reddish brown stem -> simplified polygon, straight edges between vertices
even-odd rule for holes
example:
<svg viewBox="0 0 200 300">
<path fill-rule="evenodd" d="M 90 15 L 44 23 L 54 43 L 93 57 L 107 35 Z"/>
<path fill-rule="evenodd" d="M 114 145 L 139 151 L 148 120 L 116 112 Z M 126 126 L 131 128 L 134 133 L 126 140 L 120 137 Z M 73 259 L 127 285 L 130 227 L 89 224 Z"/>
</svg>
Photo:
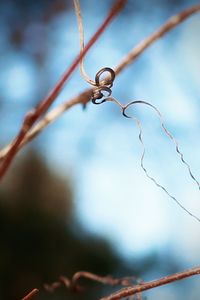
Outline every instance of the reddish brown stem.
<svg viewBox="0 0 200 300">
<path fill-rule="evenodd" d="M 23 298 L 21 299 L 24 300 L 29 300 L 33 298 L 39 291 L 38 289 L 34 289 Z"/>
<path fill-rule="evenodd" d="M 23 141 L 26 135 L 30 129 L 35 123 L 48 109 L 60 92 L 64 85 L 85 55 L 94 44 L 113 19 L 122 8 L 126 1 L 127 0 L 117 0 L 108 15 L 102 24 L 86 45 L 85 47 L 72 63 L 71 65 L 45 99 L 43 99 L 35 109 L 27 114 L 24 120 L 21 128 L 18 134 L 13 143 L 11 148 L 4 159 L 0 167 L 0 179 L 2 178 L 8 168 L 14 157 L 17 152 L 18 148 Z"/>
<path fill-rule="evenodd" d="M 100 300 L 117 300 L 137 294 L 150 289 L 177 281 L 185 278 L 200 274 L 200 266 L 196 268 L 190 269 L 182 272 L 167 276 L 150 282 L 142 283 L 138 285 L 124 288 L 115 293 L 114 293 L 109 296 L 103 298 Z"/>
</svg>

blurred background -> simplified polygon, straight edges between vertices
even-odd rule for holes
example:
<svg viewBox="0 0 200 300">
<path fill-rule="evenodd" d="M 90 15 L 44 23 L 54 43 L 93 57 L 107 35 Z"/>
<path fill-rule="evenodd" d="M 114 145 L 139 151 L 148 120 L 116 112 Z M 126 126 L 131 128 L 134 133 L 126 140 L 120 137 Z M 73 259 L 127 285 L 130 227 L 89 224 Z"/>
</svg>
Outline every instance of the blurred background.
<svg viewBox="0 0 200 300">
<path fill-rule="evenodd" d="M 118 108 L 111 103 L 98 106 L 89 104 L 85 110 L 80 106 L 74 107 L 48 128 L 19 153 L 0 185 L 0 300 L 20 299 L 34 287 L 42 290 L 34 299 L 97 299 L 112 292 L 111 288 L 82 281 L 87 288 L 85 294 L 75 295 L 63 288 L 50 295 L 43 290 L 43 284 L 53 282 L 61 275 L 72 276 L 75 271 L 86 270 L 102 275 L 125 276 L 134 275 L 145 280 L 149 280 L 198 265 L 200 257 L 200 224 L 188 215 L 146 177 L 140 166 L 141 146 L 138 139 L 138 130 L 132 120 L 123 118 Z M 71 0 L 1 0 L 0 8 L 0 146 L 4 146 L 17 134 L 25 113 L 39 102 L 55 84 L 79 51 L 79 40 L 73 4 Z M 112 94 L 123 103 L 138 99 L 148 101 L 157 107 L 163 114 L 166 126 L 179 142 L 180 147 L 198 180 L 199 176 L 200 82 L 200 37 L 200 14 L 195 14 L 163 38 L 155 43 L 116 79 Z M 155 30 L 172 15 L 198 2 L 193 0 L 159 1 L 129 0 L 126 6 L 105 32 L 85 58 L 85 67 L 92 79 L 98 70 L 106 66 L 114 68 L 119 62 L 136 44 Z M 189 176 L 186 168 L 180 161 L 173 144 L 161 129 L 159 119 L 149 107 L 137 106 L 131 113 L 140 119 L 143 127 L 146 150 L 145 165 L 151 175 L 164 186 L 190 211 L 200 217 L 200 200 L 198 188 Z M 143 296 L 149 299 L 183 299 L 199 299 L 200 281 L 197 277 L 146 292 Z M 97 1 L 81 0 L 86 40 L 94 33 L 106 15 L 113 1 Z M 53 106 L 69 99 L 88 87 L 77 70 L 62 92 Z"/>
</svg>

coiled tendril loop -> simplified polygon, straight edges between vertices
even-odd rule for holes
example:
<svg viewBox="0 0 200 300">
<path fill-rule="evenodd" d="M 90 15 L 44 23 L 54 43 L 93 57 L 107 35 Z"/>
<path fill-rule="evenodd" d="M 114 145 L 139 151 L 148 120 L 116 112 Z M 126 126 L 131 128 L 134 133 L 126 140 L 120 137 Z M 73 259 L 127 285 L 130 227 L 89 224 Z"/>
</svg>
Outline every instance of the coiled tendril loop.
<svg viewBox="0 0 200 300">
<path fill-rule="evenodd" d="M 112 88 L 115 77 L 115 73 L 113 69 L 106 67 L 98 71 L 95 77 L 95 80 L 96 86 L 93 91 L 92 94 L 92 98 L 91 96 L 92 103 L 97 104 L 101 104 L 105 102 L 106 100 L 105 98 L 111 96 L 112 92 L 111 88 Z M 100 80 L 100 77 L 104 74 L 102 73 L 107 73 L 105 72 L 109 73 L 109 76 L 102 80 Z M 103 100 L 99 101 L 97 100 L 101 99 Z M 105 93 L 106 91 L 106 95 Z M 102 99 L 103 97 L 104 99 Z"/>
</svg>

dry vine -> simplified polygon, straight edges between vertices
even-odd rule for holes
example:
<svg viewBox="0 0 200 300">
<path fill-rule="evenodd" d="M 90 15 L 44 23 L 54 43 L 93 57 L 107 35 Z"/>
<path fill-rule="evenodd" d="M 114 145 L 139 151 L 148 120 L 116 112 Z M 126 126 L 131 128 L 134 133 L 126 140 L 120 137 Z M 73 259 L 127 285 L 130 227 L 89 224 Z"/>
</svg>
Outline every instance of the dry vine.
<svg viewBox="0 0 200 300">
<path fill-rule="evenodd" d="M 85 104 L 89 102 L 93 89 L 88 89 L 77 96 L 68 101 L 53 109 L 42 118 L 34 127 L 26 128 L 26 133 L 23 134 L 23 136 L 17 144 L 15 139 L 8 145 L 3 148 L 0 152 L 0 162 L 5 165 L 5 161 L 10 155 L 12 160 L 19 149 L 38 135 L 41 131 L 58 118 L 66 111 L 75 105 L 80 104 Z M 157 40 L 163 36 L 174 28 L 179 24 L 192 15 L 200 11 L 200 4 L 198 4 L 185 10 L 178 14 L 173 16 L 162 26 L 151 35 L 142 41 L 135 47 L 123 58 L 119 64 L 115 69 L 116 76 L 122 71 L 130 64 L 136 60 L 147 48 Z M 8 167 L 7 165 L 4 171 L 3 168 L 1 164 L 0 173 L 0 179 Z"/>
<path fill-rule="evenodd" d="M 64 276 L 60 276 L 58 281 L 56 281 L 51 284 L 44 284 L 44 289 L 49 292 L 53 292 L 57 289 L 61 287 L 63 285 L 70 290 L 74 292 L 80 292 L 84 291 L 84 287 L 79 285 L 78 282 L 80 278 L 83 278 L 91 280 L 95 282 L 98 282 L 105 285 L 116 286 L 116 285 L 127 286 L 132 286 L 134 281 L 138 283 L 142 281 L 133 276 L 129 277 L 118 278 L 114 278 L 111 276 L 100 276 L 96 274 L 86 271 L 78 271 L 80 272 L 76 272 L 73 276 L 72 279 L 70 279 Z"/>
<path fill-rule="evenodd" d="M 67 288 L 74 292 L 81 292 L 84 290 L 83 287 L 78 285 L 78 281 L 81 277 L 89 279 L 104 284 L 113 286 L 118 285 L 126 286 L 118 291 L 113 293 L 106 297 L 101 298 L 100 300 L 119 300 L 123 298 L 135 295 L 138 295 L 138 299 L 141 299 L 141 293 L 148 290 L 164 285 L 178 281 L 196 275 L 200 275 L 200 266 L 195 268 L 191 269 L 174 274 L 160 278 L 156 280 L 148 282 L 144 282 L 133 277 L 115 278 L 108 276 L 103 277 L 89 272 L 81 271 L 74 274 L 71 280 L 64 276 L 60 276 L 59 280 L 51 284 L 45 284 L 44 286 L 45 290 L 49 292 L 53 292 L 59 288 L 63 285 Z M 33 298 L 39 290 L 35 289 L 28 294 L 21 300 L 29 300 Z M 134 286 L 133 280 L 139 283 Z"/>
<path fill-rule="evenodd" d="M 60 92 L 66 82 L 85 55 L 106 28 L 111 21 L 122 8 L 126 1 L 124 0 L 118 0 L 113 7 L 105 20 L 86 46 L 82 48 L 80 53 L 48 96 L 32 111 L 31 111 L 26 115 L 19 133 L 13 142 L 0 151 L 0 179 L 2 178 L 19 149 L 42 131 L 46 126 L 54 121 L 62 114 L 76 104 L 85 104 L 89 102 L 94 89 L 89 89 L 72 99 L 49 112 L 40 120 L 39 120 L 47 111 Z M 126 279 L 114 279 L 110 277 L 102 277 L 86 272 L 79 272 L 74 275 L 71 281 L 64 277 L 60 277 L 59 281 L 50 286 L 46 284 L 46 289 L 54 289 L 60 286 L 61 283 L 68 287 L 78 289 L 77 281 L 81 276 L 107 284 L 124 284 L 126 287 L 119 291 L 101 299 L 102 300 L 118 300 L 128 296 L 131 296 L 156 287 L 183 279 L 188 277 L 200 274 L 200 267 L 196 268 L 192 269 L 158 279 L 150 282 L 140 283 L 135 286 L 127 286 L 125 285 L 130 285 L 130 281 L 122 281 Z M 186 19 L 193 14 L 200 11 L 200 3 L 172 17 L 159 29 L 140 43 L 128 54 L 126 56 L 115 69 L 115 74 L 117 75 L 126 67 L 130 64 L 148 48 L 153 43 Z M 21 300 L 31 300 L 38 291 L 38 290 L 34 289 Z"/>
<path fill-rule="evenodd" d="M 119 107 L 121 111 L 123 116 L 130 119 L 133 119 L 135 123 L 139 130 L 139 140 L 142 146 L 142 153 L 141 157 L 140 162 L 141 167 L 145 174 L 157 187 L 162 189 L 176 204 L 188 214 L 199 222 L 200 220 L 196 215 L 192 213 L 182 205 L 178 199 L 174 196 L 161 184 L 155 178 L 151 176 L 149 172 L 144 165 L 144 159 L 146 151 L 144 142 L 143 137 L 142 125 L 139 119 L 133 116 L 127 115 L 126 111 L 129 107 L 134 106 L 137 104 L 141 104 L 149 107 L 154 110 L 158 116 L 160 120 L 161 126 L 166 135 L 171 139 L 175 146 L 176 151 L 180 158 L 182 163 L 187 167 L 190 176 L 194 181 L 197 185 L 200 191 L 200 185 L 198 181 L 192 173 L 190 165 L 185 161 L 183 153 L 180 151 L 178 143 L 174 137 L 165 126 L 163 118 L 159 110 L 155 106 L 150 103 L 146 101 L 140 100 L 136 100 L 132 101 L 125 105 L 124 105 L 118 100 L 112 97 L 112 89 L 115 78 L 115 71 L 108 67 L 104 67 L 96 73 L 94 81 L 90 79 L 86 72 L 84 68 L 84 56 L 80 63 L 80 69 L 81 75 L 85 81 L 94 87 L 91 97 L 92 103 L 98 105 L 110 101 Z M 84 37 L 83 22 L 81 14 L 81 10 L 79 0 L 73 0 L 76 13 L 77 17 L 79 33 L 81 51 L 85 50 L 84 49 Z M 108 75 L 102 79 L 104 74 Z"/>
<path fill-rule="evenodd" d="M 189 277 L 200 274 L 200 267 L 196 267 L 198 268 L 191 269 L 178 273 L 168 276 L 149 282 L 145 282 L 138 285 L 137 286 L 129 287 L 124 288 L 119 291 L 101 299 L 99 300 L 117 300 L 121 299 L 125 297 L 131 296 L 153 288 L 157 287 L 174 282 Z"/>
<path fill-rule="evenodd" d="M 37 289 L 33 289 L 32 291 L 27 294 L 24 298 L 21 299 L 23 300 L 30 300 L 40 291 Z"/>
<path fill-rule="evenodd" d="M 26 114 L 20 130 L 17 136 L 12 143 L 11 147 L 6 154 L 0 166 L 0 179 L 3 177 L 13 159 L 17 152 L 18 148 L 25 138 L 28 132 L 38 119 L 47 111 L 50 106 L 54 101 L 61 91 L 64 85 L 78 65 L 84 56 L 94 44 L 113 19 L 121 10 L 125 4 L 126 0 L 117 0 L 116 2 L 110 11 L 108 15 L 102 24 L 95 33 L 81 52 L 75 59 L 59 81 L 45 99 L 44 99 L 38 104 L 36 108 Z"/>
</svg>

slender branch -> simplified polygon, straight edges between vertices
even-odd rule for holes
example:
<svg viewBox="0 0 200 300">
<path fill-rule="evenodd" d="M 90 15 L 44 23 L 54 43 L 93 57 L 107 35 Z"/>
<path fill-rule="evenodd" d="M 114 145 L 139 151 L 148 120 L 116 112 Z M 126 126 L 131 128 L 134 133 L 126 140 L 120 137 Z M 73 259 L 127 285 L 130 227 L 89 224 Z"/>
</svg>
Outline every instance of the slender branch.
<svg viewBox="0 0 200 300">
<path fill-rule="evenodd" d="M 39 118 L 45 113 L 56 98 L 62 89 L 64 85 L 81 61 L 85 55 L 94 44 L 113 19 L 122 8 L 126 1 L 127 0 L 118 0 L 114 4 L 105 20 L 92 37 L 81 52 L 75 59 L 67 70 L 52 90 L 47 96 L 47 97 L 42 100 L 36 108 L 29 112 L 26 115 L 21 128 L 17 136 L 13 142 L 12 145 L 6 155 L 0 166 L 0 179 L 2 178 L 8 168 L 16 153 L 20 145 L 23 141 L 26 135 L 31 128 Z"/>
<path fill-rule="evenodd" d="M 34 289 L 23 298 L 21 299 L 24 300 L 29 300 L 33 298 L 39 291 L 38 289 Z"/>
<path fill-rule="evenodd" d="M 190 269 L 185 271 L 168 276 L 149 282 L 143 283 L 141 283 L 135 286 L 132 286 L 124 288 L 114 293 L 109 296 L 99 299 L 102 300 L 117 300 L 140 293 L 147 290 L 161 286 L 167 284 L 183 279 L 189 277 L 200 274 L 200 266 L 196 268 Z"/>
<path fill-rule="evenodd" d="M 126 55 L 115 69 L 116 75 L 117 75 L 123 70 L 130 64 L 136 60 L 143 52 L 157 40 L 173 29 L 182 22 L 189 17 L 195 13 L 200 12 L 200 4 L 199 4 L 185 10 L 178 14 L 173 16 L 162 26 L 152 34 L 148 37 L 143 40 Z M 75 97 L 67 102 L 57 107 L 46 114 L 44 118 L 39 121 L 25 136 L 23 140 L 16 150 L 18 150 L 23 146 L 30 141 L 35 137 L 46 127 L 53 122 L 62 115 L 65 111 L 69 109 L 73 106 L 80 103 L 85 104 L 90 101 L 90 96 L 92 92 L 92 89 L 88 89 L 79 95 Z M 0 151 L 0 162 L 8 155 L 8 153 L 12 148 L 15 140 L 8 145 Z"/>
<path fill-rule="evenodd" d="M 167 33 L 173 29 L 189 17 L 195 13 L 199 12 L 200 10 L 200 3 L 198 4 L 193 6 L 175 15 L 168 19 L 168 21 L 164 24 L 156 31 L 151 35 L 139 43 L 133 50 L 129 52 L 129 54 L 125 56 L 115 70 L 116 74 L 118 74 L 128 65 L 134 61 L 140 55 L 144 52 L 146 48 L 147 48 L 153 43 L 162 37 Z"/>
<path fill-rule="evenodd" d="M 65 111 L 69 110 L 69 109 L 77 104 L 85 104 L 89 101 L 92 90 L 86 90 L 86 91 L 77 96 L 73 98 L 69 101 L 62 104 L 53 109 L 42 118 L 27 134 L 22 142 L 18 147 L 18 150 L 34 138 L 45 128 L 50 124 L 60 117 Z M 10 143 L 0 151 L 0 162 L 2 161 L 7 154 L 11 148 L 13 144 L 11 143 Z"/>
<path fill-rule="evenodd" d="M 133 281 L 138 282 L 139 282 L 139 278 L 138 280 L 137 278 L 132 276 L 133 277 L 114 278 L 110 276 L 100 276 L 96 274 L 90 272 L 84 271 L 78 271 L 73 275 L 72 279 L 70 279 L 64 276 L 60 276 L 58 281 L 56 281 L 51 284 L 44 284 L 44 286 L 45 290 L 52 293 L 63 285 L 67 288 L 71 290 L 73 292 L 81 292 L 85 289 L 84 288 L 78 284 L 79 278 L 83 278 L 94 281 L 94 282 L 98 282 L 102 284 L 113 286 L 120 285 L 125 286 L 129 286 L 133 284 Z"/>
<path fill-rule="evenodd" d="M 78 281 L 80 278 L 84 278 L 97 282 L 107 285 L 116 286 L 114 285 L 119 285 L 126 286 L 131 285 L 133 280 L 137 280 L 137 278 L 135 277 L 128 277 L 118 278 L 114 278 L 110 276 L 100 276 L 96 274 L 90 272 L 84 271 L 79 271 L 73 275 L 71 282 L 72 286 L 76 286 Z"/>
</svg>

